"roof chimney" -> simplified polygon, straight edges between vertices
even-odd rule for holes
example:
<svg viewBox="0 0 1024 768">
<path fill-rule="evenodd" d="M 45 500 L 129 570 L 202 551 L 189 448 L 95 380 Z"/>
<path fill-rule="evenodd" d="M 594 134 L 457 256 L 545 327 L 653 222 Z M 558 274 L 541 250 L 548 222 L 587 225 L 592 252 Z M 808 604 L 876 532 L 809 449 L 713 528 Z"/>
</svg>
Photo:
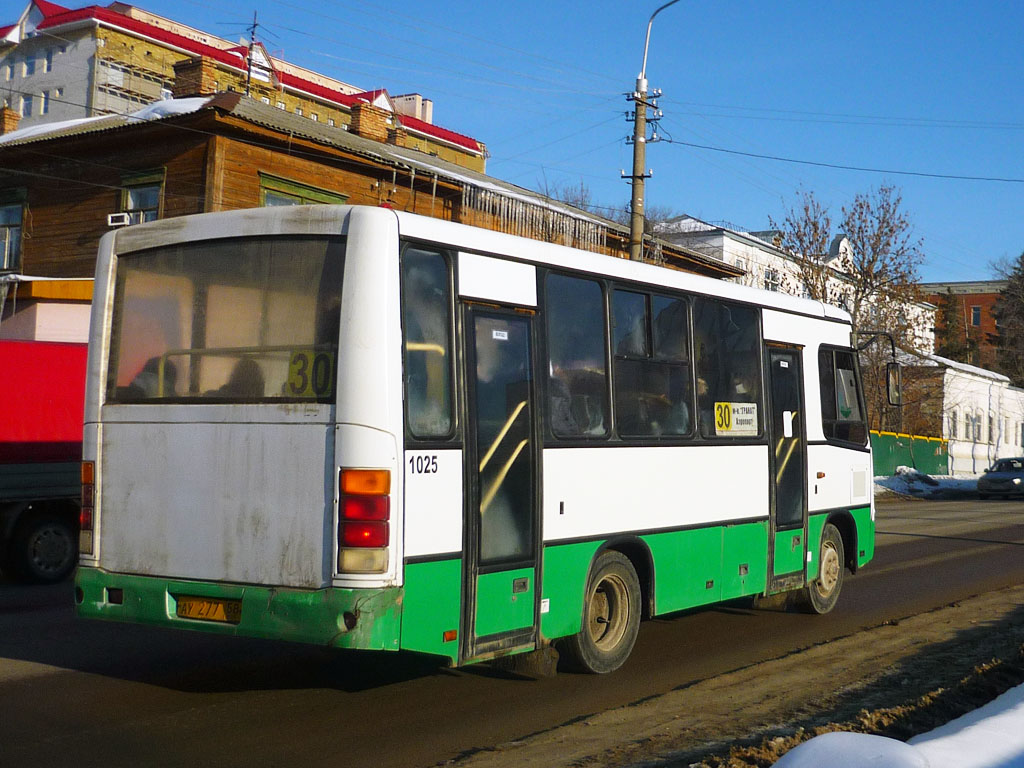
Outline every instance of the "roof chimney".
<svg viewBox="0 0 1024 768">
<path fill-rule="evenodd" d="M 0 111 L 0 135 L 4 135 L 17 130 L 21 115 L 10 107 L 5 105 Z"/>
<path fill-rule="evenodd" d="M 351 107 L 352 120 L 350 130 L 357 135 L 369 139 L 380 142 L 387 142 L 391 112 L 368 103 L 357 103 Z"/>
<path fill-rule="evenodd" d="M 173 98 L 182 98 L 214 95 L 217 91 L 216 76 L 217 72 L 215 60 L 205 56 L 197 56 L 177 62 L 174 66 L 175 79 L 172 88 Z"/>
</svg>

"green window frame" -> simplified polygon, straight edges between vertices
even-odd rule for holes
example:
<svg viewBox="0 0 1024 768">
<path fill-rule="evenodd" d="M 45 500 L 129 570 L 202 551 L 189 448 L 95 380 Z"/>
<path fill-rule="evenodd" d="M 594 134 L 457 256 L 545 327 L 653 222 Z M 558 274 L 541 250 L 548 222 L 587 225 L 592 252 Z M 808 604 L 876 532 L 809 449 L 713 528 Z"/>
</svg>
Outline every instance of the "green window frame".
<svg viewBox="0 0 1024 768">
<path fill-rule="evenodd" d="M 344 204 L 349 199 L 347 195 L 318 188 L 261 172 L 260 176 L 260 205 L 265 207 L 270 206 L 316 204 Z"/>
</svg>

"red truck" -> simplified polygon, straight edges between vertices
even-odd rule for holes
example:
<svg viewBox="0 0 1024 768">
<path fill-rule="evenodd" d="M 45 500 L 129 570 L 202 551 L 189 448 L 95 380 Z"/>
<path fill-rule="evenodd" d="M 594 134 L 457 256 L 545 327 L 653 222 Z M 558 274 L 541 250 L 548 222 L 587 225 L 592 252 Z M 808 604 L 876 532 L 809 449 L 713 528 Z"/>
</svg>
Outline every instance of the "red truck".
<svg viewBox="0 0 1024 768">
<path fill-rule="evenodd" d="M 87 352 L 87 344 L 32 341 L 0 340 L 0 567 L 7 576 L 23 581 L 54 582 L 67 577 L 77 562 L 83 415 Z"/>
</svg>

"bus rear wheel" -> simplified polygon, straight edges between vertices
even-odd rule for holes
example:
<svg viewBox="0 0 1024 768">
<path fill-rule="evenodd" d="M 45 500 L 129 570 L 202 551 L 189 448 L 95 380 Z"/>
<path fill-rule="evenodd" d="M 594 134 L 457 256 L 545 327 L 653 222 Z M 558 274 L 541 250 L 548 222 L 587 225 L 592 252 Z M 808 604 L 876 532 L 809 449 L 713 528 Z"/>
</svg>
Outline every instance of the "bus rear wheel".
<svg viewBox="0 0 1024 768">
<path fill-rule="evenodd" d="M 579 632 L 565 641 L 562 649 L 571 667 L 581 671 L 597 674 L 610 673 L 623 665 L 631 652 L 638 634 L 641 608 L 641 594 L 639 580 L 631 563 L 624 555 L 614 551 L 605 551 L 599 555 L 594 564 L 584 597 L 582 626 Z"/>
<path fill-rule="evenodd" d="M 808 612 L 818 614 L 825 614 L 831 611 L 837 603 L 843 583 L 845 560 L 843 541 L 837 527 L 827 523 L 822 533 L 819 555 L 819 577 L 805 587 L 801 596 L 802 607 Z"/>
</svg>

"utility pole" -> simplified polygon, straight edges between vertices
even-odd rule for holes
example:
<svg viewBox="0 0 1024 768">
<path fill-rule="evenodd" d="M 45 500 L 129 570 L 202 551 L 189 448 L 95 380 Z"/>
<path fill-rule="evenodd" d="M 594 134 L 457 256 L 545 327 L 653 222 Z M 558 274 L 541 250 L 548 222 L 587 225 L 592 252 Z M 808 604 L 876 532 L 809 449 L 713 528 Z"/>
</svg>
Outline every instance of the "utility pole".
<svg viewBox="0 0 1024 768">
<path fill-rule="evenodd" d="M 630 227 L 630 259 L 638 261 L 643 259 L 644 211 L 645 203 L 644 199 L 645 179 L 651 176 L 650 172 L 645 172 L 647 135 L 647 110 L 649 106 L 657 108 L 656 102 L 648 104 L 648 85 L 646 75 L 647 58 L 652 24 L 656 15 L 680 0 L 670 0 L 655 11 L 651 16 L 648 24 L 644 48 L 642 69 L 636 81 L 636 89 L 626 98 L 636 103 L 633 118 L 634 126 L 632 142 L 634 147 L 632 173 L 630 177 L 632 185 Z M 656 112 L 651 122 L 655 123 L 660 114 Z M 654 96 L 660 96 L 660 91 L 655 91 Z"/>
<path fill-rule="evenodd" d="M 256 43 L 256 34 L 258 27 L 257 16 L 257 12 L 254 11 L 253 23 L 249 29 L 250 33 L 250 42 L 247 53 L 246 62 L 247 67 L 246 78 L 245 96 L 250 96 L 250 89 L 252 74 L 252 67 L 253 49 Z"/>
</svg>

